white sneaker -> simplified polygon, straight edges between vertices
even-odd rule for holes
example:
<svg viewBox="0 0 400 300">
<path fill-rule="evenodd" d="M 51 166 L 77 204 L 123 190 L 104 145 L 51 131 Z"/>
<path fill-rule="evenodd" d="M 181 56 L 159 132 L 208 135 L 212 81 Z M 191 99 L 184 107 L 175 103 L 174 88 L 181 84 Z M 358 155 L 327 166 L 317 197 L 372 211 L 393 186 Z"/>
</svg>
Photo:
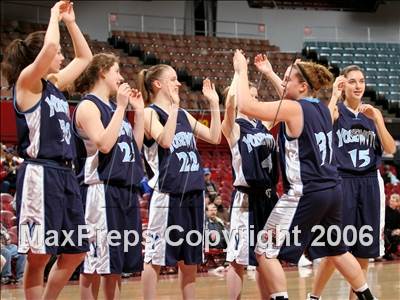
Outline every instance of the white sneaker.
<svg viewBox="0 0 400 300">
<path fill-rule="evenodd" d="M 307 297 L 306 300 L 313 300 L 315 299 L 311 299 L 311 293 L 307 293 Z M 322 300 L 322 297 L 319 297 L 319 300 Z"/>
<path fill-rule="evenodd" d="M 298 263 L 298 267 L 304 267 L 312 265 L 312 262 L 309 260 L 303 255 L 302 255 Z"/>
</svg>

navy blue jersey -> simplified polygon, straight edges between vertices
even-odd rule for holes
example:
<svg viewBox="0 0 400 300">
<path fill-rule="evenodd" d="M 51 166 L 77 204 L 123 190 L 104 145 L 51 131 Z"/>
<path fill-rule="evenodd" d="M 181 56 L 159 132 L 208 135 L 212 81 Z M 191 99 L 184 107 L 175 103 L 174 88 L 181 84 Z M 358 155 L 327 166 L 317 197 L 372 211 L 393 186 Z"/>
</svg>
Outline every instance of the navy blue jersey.
<svg viewBox="0 0 400 300">
<path fill-rule="evenodd" d="M 16 114 L 16 119 L 19 155 L 23 158 L 40 159 L 47 159 L 59 161 L 71 160 L 75 158 L 75 149 L 71 135 L 71 126 L 68 103 L 60 90 L 50 82 L 42 79 L 42 87 L 43 85 L 42 95 L 39 101 L 36 105 L 25 112 L 18 111 L 16 100 L 18 96 L 14 87 L 13 89 L 14 107 Z"/>
<path fill-rule="evenodd" d="M 150 176 L 149 185 L 161 192 L 168 193 L 184 193 L 197 190 L 204 190 L 205 186 L 203 170 L 201 163 L 200 156 L 196 147 L 196 143 L 191 126 L 184 110 L 179 109 L 177 119 L 176 131 L 171 146 L 167 149 L 161 147 L 153 139 L 149 140 L 145 138 L 144 145 L 144 155 L 149 168 L 148 172 Z M 156 105 L 153 104 L 149 106 L 155 110 L 158 115 L 160 123 L 164 126 L 167 122 L 168 116 L 166 112 Z"/>
<path fill-rule="evenodd" d="M 288 137 L 285 130 L 285 124 L 282 122 L 279 138 L 279 149 L 281 161 L 281 167 L 285 192 L 289 194 L 300 195 L 329 188 L 336 186 L 339 180 L 338 174 L 336 166 L 333 162 L 332 135 L 333 129 L 329 110 L 319 99 L 307 98 L 298 101 L 302 108 L 304 125 L 301 135 L 295 139 Z"/>
<path fill-rule="evenodd" d="M 374 172 L 375 174 L 381 163 L 382 149 L 381 145 L 374 122 L 361 113 L 355 114 L 348 109 L 343 103 L 339 103 L 338 106 L 339 116 L 334 125 L 334 139 L 335 154 L 337 159 L 338 169 L 341 172 L 352 173 L 358 175 Z"/>
<path fill-rule="evenodd" d="M 106 154 L 99 151 L 94 143 L 89 140 L 85 135 L 83 131 L 76 127 L 76 121 L 74 116 L 73 124 L 77 147 L 77 157 L 76 169 L 80 184 L 93 184 L 103 182 L 107 184 L 112 184 L 124 186 L 138 186 L 144 175 L 140 153 L 133 137 L 132 128 L 126 117 L 123 120 L 118 139 L 116 143 L 109 153 Z M 94 103 L 100 111 L 102 123 L 105 129 L 110 122 L 116 108 L 116 104 L 112 102 L 108 105 L 93 94 L 89 94 L 84 96 L 82 100 L 88 100 Z"/>
<path fill-rule="evenodd" d="M 252 122 L 243 118 L 238 118 L 234 121 L 240 126 L 240 137 L 236 144 L 231 148 L 232 156 L 232 168 L 234 172 L 234 186 L 239 186 L 259 188 L 268 188 L 274 186 L 277 182 L 278 179 L 276 159 L 276 145 L 273 137 L 261 121 Z"/>
</svg>

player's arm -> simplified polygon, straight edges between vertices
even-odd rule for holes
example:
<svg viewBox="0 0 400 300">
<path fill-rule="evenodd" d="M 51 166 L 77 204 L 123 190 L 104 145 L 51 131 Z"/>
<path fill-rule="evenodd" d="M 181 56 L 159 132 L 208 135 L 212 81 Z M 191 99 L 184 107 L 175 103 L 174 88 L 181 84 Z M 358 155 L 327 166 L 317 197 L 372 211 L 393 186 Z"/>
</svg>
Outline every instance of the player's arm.
<svg viewBox="0 0 400 300">
<path fill-rule="evenodd" d="M 329 103 L 328 106 L 329 111 L 330 111 L 332 122 L 333 123 L 337 120 L 338 116 L 339 116 L 337 108 L 337 103 L 342 94 L 344 88 L 344 84 L 348 81 L 347 80 L 344 76 L 338 76 L 335 80 L 333 86 L 331 98 Z"/>
<path fill-rule="evenodd" d="M 297 101 L 287 100 L 268 102 L 262 102 L 250 101 L 251 97 L 249 88 L 247 70 L 247 63 L 245 58 L 239 50 L 236 50 L 234 58 L 234 65 L 235 69 L 239 74 L 239 78 L 237 90 L 237 98 L 239 111 L 247 115 L 262 120 L 269 121 L 286 122 L 289 135 L 294 138 L 300 136 L 303 128 L 303 114 L 301 106 Z"/>
<path fill-rule="evenodd" d="M 282 98 L 283 93 L 282 80 L 273 70 L 272 66 L 270 62 L 265 54 L 257 54 L 254 60 L 254 64 L 259 72 L 261 72 L 272 84 L 280 99 L 281 98 Z"/>
<path fill-rule="evenodd" d="M 58 73 L 54 74 L 56 87 L 57 86 L 60 90 L 64 90 L 83 72 L 90 62 L 92 58 L 92 53 L 85 38 L 79 28 L 75 21 L 75 16 L 73 7 L 73 3 L 70 2 L 69 9 L 61 14 L 63 22 L 64 22 L 71 37 L 73 45 L 75 56 L 73 60 L 63 69 Z"/>
<path fill-rule="evenodd" d="M 378 135 L 382 145 L 383 150 L 387 153 L 392 154 L 396 153 L 396 145 L 394 140 L 390 133 L 388 131 L 385 125 L 383 116 L 379 110 L 368 104 L 363 104 L 359 107 L 359 111 L 372 120 L 373 120 L 377 129 Z"/>
<path fill-rule="evenodd" d="M 88 138 L 94 143 L 99 151 L 103 153 L 109 153 L 117 141 L 121 127 L 125 114 L 125 110 L 128 103 L 131 90 L 128 84 L 124 83 L 119 87 L 117 95 L 117 107 L 110 122 L 105 129 L 101 121 L 101 115 L 99 110 L 93 102 L 85 100 L 78 105 L 76 113 L 76 118 L 78 127 L 83 129 Z"/>
<path fill-rule="evenodd" d="M 60 33 L 59 32 L 59 18 L 61 13 L 66 9 L 68 4 L 63 1 L 58 1 L 52 8 L 49 23 L 46 32 L 43 46 L 39 53 L 33 62 L 22 70 L 17 82 L 17 92 L 27 91 L 36 94 L 40 93 L 42 88 L 41 78 L 45 77 L 50 67 L 51 63 L 59 50 Z M 33 99 L 22 94 L 17 97 L 17 105 L 23 112 L 36 104 L 39 99 Z"/>
<path fill-rule="evenodd" d="M 239 75 L 235 72 L 234 76 L 227 95 L 225 105 L 225 109 L 224 118 L 221 125 L 222 132 L 227 140 L 229 145 L 231 146 L 238 140 L 239 130 L 239 125 L 235 122 L 236 114 L 236 104 L 235 95 L 237 82 Z"/>
<path fill-rule="evenodd" d="M 163 148 L 169 148 L 172 142 L 175 135 L 176 127 L 179 105 L 172 103 L 171 106 L 166 124 L 163 126 L 160 122 L 157 114 L 155 110 L 148 107 L 144 109 L 144 128 L 146 136 L 153 139 Z"/>
<path fill-rule="evenodd" d="M 132 93 L 129 99 L 129 103 L 132 107 L 135 113 L 134 117 L 133 136 L 135 140 L 137 146 L 140 151 L 141 149 L 143 144 L 144 132 L 144 103 L 143 98 L 141 94 L 142 93 L 135 89 L 132 89 Z"/>
<path fill-rule="evenodd" d="M 209 79 L 205 79 L 203 82 L 203 93 L 209 102 L 210 103 L 211 119 L 210 128 L 201 123 L 196 120 L 193 116 L 186 112 L 189 122 L 191 125 L 193 132 L 195 136 L 209 143 L 214 144 L 219 144 L 221 140 L 221 120 L 219 106 L 219 98 L 217 93 L 215 89 L 215 85 L 211 83 Z"/>
</svg>

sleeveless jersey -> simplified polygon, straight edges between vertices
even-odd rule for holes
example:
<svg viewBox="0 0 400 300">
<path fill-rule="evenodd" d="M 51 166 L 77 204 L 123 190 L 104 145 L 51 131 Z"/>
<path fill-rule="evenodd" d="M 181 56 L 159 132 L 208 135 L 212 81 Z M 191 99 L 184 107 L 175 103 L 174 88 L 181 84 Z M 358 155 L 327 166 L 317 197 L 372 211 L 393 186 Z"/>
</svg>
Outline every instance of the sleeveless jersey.
<svg viewBox="0 0 400 300">
<path fill-rule="evenodd" d="M 243 118 L 238 118 L 234 121 L 240 126 L 240 137 L 236 144 L 231 148 L 232 158 L 232 168 L 234 172 L 234 181 L 233 185 L 238 187 L 269 188 L 276 185 L 278 178 L 276 155 L 276 146 L 274 138 L 263 124 L 261 121 L 252 122 Z"/>
<path fill-rule="evenodd" d="M 338 184 L 339 180 L 336 164 L 334 162 L 334 155 L 332 145 L 332 131 L 333 129 L 329 109 L 319 99 L 311 98 L 308 98 L 297 101 L 302 106 L 304 125 L 301 135 L 297 138 L 291 138 L 287 136 L 284 123 L 281 124 L 281 129 L 279 135 L 279 148 L 282 174 L 285 192 L 290 195 L 300 195 L 334 187 Z"/>
<path fill-rule="evenodd" d="M 61 91 L 53 84 L 49 81 L 42 79 L 43 88 L 41 98 L 36 105 L 25 112 L 21 112 L 17 107 L 17 96 L 15 86 L 13 88 L 13 95 L 14 107 L 16 114 L 16 120 L 18 140 L 18 147 L 19 155 L 25 159 L 46 159 L 60 161 L 73 160 L 75 157 L 75 151 L 74 142 L 71 138 L 71 126 L 69 109 L 69 105 Z"/>
<path fill-rule="evenodd" d="M 76 140 L 77 150 L 77 156 L 76 171 L 80 184 L 93 184 L 98 183 L 113 184 L 123 186 L 138 186 L 144 175 L 142 164 L 140 151 L 139 151 L 133 136 L 131 125 L 125 116 L 122 124 L 117 141 L 109 153 L 105 154 L 97 150 L 96 145 L 87 138 L 82 131 L 76 127 L 76 121 L 74 115 L 73 126 Z M 110 122 L 116 108 L 116 104 L 111 101 L 108 105 L 93 94 L 87 94 L 81 99 L 90 101 L 96 105 L 100 112 L 102 125 L 106 128 Z"/>
<path fill-rule="evenodd" d="M 381 145 L 374 122 L 361 113 L 355 114 L 348 109 L 343 103 L 338 103 L 339 116 L 334 125 L 334 144 L 338 167 L 339 172 L 351 173 L 357 175 L 361 175 L 369 173 L 375 173 L 381 164 L 382 149 Z"/>
<path fill-rule="evenodd" d="M 145 158 L 147 164 L 149 177 L 149 185 L 160 192 L 180 194 L 197 190 L 204 190 L 205 187 L 203 169 L 201 165 L 200 156 L 196 147 L 196 143 L 191 126 L 184 110 L 179 109 L 177 119 L 176 131 L 170 147 L 166 149 L 158 145 L 154 139 L 149 140 L 145 138 L 143 149 Z M 167 122 L 168 116 L 166 112 L 156 105 L 153 104 L 149 106 L 155 110 L 158 115 L 160 123 L 164 126 Z"/>
</svg>

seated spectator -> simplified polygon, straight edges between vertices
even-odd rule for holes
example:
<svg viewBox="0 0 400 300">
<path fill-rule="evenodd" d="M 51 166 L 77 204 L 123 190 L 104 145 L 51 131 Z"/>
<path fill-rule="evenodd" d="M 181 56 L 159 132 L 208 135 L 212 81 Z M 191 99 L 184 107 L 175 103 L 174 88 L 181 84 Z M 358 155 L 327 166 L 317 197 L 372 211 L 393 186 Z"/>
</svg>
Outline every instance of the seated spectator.
<svg viewBox="0 0 400 300">
<path fill-rule="evenodd" d="M 205 185 L 205 190 L 206 196 L 208 196 L 212 203 L 218 193 L 218 191 L 214 182 L 211 181 L 211 172 L 209 168 L 205 168 L 203 169 L 204 173 Z"/>
<path fill-rule="evenodd" d="M 389 260 L 393 260 L 393 254 L 399 254 L 400 242 L 400 194 L 395 193 L 390 196 L 389 202 L 387 207 L 386 205 L 385 226 L 385 253 L 384 258 Z"/>
<path fill-rule="evenodd" d="M 395 185 L 397 185 L 400 181 L 391 170 L 391 169 L 390 165 L 386 165 L 384 166 L 384 170 L 383 179 L 385 184 L 388 183 Z"/>
<path fill-rule="evenodd" d="M 19 254 L 17 250 L 17 246 L 10 243 L 10 237 L 6 228 L 1 224 L 0 238 L 1 248 L 1 254 L 5 259 L 5 263 L 3 268 L 1 272 L 1 284 L 8 284 L 12 283 L 13 279 L 11 268 L 11 260 L 16 257 L 16 283 L 21 282 L 23 277 L 24 269 L 26 259 L 25 255 Z"/>
<path fill-rule="evenodd" d="M 213 202 L 217 208 L 217 216 L 224 222 L 225 226 L 229 225 L 229 214 L 228 209 L 223 206 L 222 201 L 222 197 L 219 195 L 217 195 Z"/>
<path fill-rule="evenodd" d="M 223 232 L 224 231 L 226 230 L 223 222 L 217 215 L 217 208 L 215 204 L 214 203 L 210 203 L 206 208 L 206 229 L 209 231 L 215 230 L 214 231 L 218 232 L 218 233 L 220 237 L 220 241 L 217 245 L 212 247 L 212 248 L 219 249 L 226 249 L 227 246 Z M 215 234 L 210 234 L 210 241 L 208 242 L 212 243 L 216 241 L 216 237 Z"/>
</svg>

